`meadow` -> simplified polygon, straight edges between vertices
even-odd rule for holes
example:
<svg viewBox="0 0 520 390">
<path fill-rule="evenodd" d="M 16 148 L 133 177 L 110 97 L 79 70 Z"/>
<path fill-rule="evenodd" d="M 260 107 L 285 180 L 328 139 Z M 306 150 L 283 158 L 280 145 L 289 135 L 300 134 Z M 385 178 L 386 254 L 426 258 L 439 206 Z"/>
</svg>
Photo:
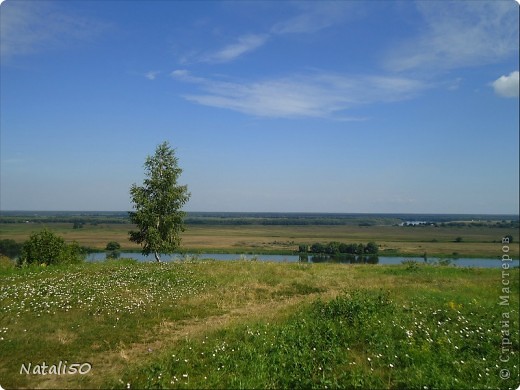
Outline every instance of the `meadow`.
<svg viewBox="0 0 520 390">
<path fill-rule="evenodd" d="M 518 229 L 510 229 L 491 225 L 477 226 L 445 227 L 425 226 L 409 227 L 386 225 L 363 226 L 353 225 L 188 225 L 182 239 L 183 250 L 188 252 L 239 253 L 255 253 L 288 254 L 297 252 L 299 244 L 336 241 L 348 243 L 354 243 L 374 241 L 380 245 L 380 256 L 423 256 L 425 252 L 429 257 L 480 257 L 495 258 L 500 255 L 500 239 L 509 233 L 515 238 L 509 254 L 519 258 Z M 13 239 L 18 242 L 23 242 L 33 233 L 46 227 L 69 241 L 77 241 L 80 245 L 97 250 L 104 250 L 107 243 L 111 241 L 119 242 L 124 250 L 139 250 L 139 247 L 128 240 L 128 232 L 135 226 L 124 223 L 111 223 L 85 224 L 81 229 L 73 229 L 73 223 L 39 223 L 0 223 L 0 238 L 5 239 Z M 462 242 L 455 242 L 459 236 Z"/>
<path fill-rule="evenodd" d="M 376 266 L 329 264 L 298 264 L 245 261 L 219 262 L 208 260 L 154 264 L 123 260 L 64 266 L 34 267 L 16 269 L 4 260 L 0 269 L 0 385 L 5 388 L 304 388 L 312 387 L 369 388 L 483 388 L 516 388 L 520 382 L 518 362 L 519 345 L 518 322 L 519 270 L 485 269 L 427 265 L 410 261 L 397 266 Z M 89 372 L 40 375 L 43 362 L 48 366 L 88 364 Z M 22 370 L 32 363 L 30 374 Z"/>
</svg>

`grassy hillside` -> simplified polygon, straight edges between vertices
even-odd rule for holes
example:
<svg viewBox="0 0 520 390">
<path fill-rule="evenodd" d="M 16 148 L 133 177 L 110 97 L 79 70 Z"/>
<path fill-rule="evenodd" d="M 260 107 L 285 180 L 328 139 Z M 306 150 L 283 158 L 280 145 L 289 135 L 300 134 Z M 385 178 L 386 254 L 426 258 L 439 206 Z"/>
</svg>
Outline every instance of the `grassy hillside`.
<svg viewBox="0 0 520 390">
<path fill-rule="evenodd" d="M 464 269 L 408 263 L 400 266 L 349 266 L 338 264 L 299 264 L 203 261 L 190 263 L 153 264 L 120 261 L 106 263 L 16 270 L 2 262 L 0 296 L 0 385 L 4 387 L 81 388 L 105 387 L 136 388 L 180 387 L 185 388 L 345 387 L 380 388 L 509 388 L 518 385 L 518 270 L 482 269 Z M 60 361 L 67 365 L 89 363 L 91 368 L 87 374 L 43 375 L 20 373 L 22 365 L 58 365 Z M 512 344 L 504 344 L 505 329 Z M 507 281 L 508 293 L 501 290 Z"/>
</svg>

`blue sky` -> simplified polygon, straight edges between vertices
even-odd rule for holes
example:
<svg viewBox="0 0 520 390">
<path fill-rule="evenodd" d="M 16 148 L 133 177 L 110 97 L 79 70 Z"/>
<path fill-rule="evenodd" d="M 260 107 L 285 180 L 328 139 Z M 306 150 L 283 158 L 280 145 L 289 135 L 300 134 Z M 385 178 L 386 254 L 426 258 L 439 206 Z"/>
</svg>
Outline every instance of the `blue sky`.
<svg viewBox="0 0 520 390">
<path fill-rule="evenodd" d="M 229 1 L 44 1 L 7 0 L 0 5 L 1 46 L 0 121 L 0 210 L 130 210 L 129 187 L 143 181 L 143 162 L 164 139 L 174 145 L 183 172 L 180 184 L 187 184 L 192 196 L 185 210 L 199 211 L 491 213 L 519 213 L 519 5 L 513 1 L 372 2 L 350 1 Z"/>
</svg>

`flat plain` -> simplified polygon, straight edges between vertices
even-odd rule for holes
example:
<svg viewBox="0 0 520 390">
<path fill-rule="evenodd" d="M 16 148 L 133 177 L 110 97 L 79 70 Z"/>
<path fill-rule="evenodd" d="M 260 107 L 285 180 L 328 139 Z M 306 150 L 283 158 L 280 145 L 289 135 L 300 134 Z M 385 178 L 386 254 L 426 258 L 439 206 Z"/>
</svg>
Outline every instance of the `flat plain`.
<svg viewBox="0 0 520 390">
<path fill-rule="evenodd" d="M 299 244 L 326 243 L 332 241 L 351 243 L 366 243 L 374 240 L 380 247 L 380 255 L 401 256 L 437 256 L 448 257 L 452 256 L 496 258 L 501 256 L 501 239 L 510 233 L 514 238 L 509 254 L 515 258 L 519 257 L 518 230 L 491 226 L 436 227 L 430 226 L 405 227 L 401 226 L 359 226 L 347 225 L 335 226 L 319 225 L 301 226 L 269 225 L 188 225 L 182 237 L 182 249 L 187 252 L 270 253 L 297 253 Z M 139 250 L 139 247 L 128 240 L 128 232 L 135 227 L 129 224 L 87 224 L 79 229 L 73 229 L 73 223 L 9 223 L 0 225 L 0 238 L 5 239 L 13 239 L 18 242 L 22 242 L 28 238 L 31 233 L 48 228 L 63 237 L 68 241 L 77 241 L 80 245 L 94 249 L 103 250 L 108 242 L 113 241 L 119 242 L 124 250 Z"/>
</svg>

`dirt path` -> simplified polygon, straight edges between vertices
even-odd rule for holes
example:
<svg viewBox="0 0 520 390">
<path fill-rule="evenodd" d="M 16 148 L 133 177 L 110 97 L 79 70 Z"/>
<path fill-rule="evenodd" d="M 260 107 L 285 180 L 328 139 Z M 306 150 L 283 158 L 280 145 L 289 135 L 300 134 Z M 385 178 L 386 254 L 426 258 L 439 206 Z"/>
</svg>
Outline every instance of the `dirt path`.
<svg viewBox="0 0 520 390">
<path fill-rule="evenodd" d="M 36 388 L 100 388 L 107 379 L 111 377 L 117 379 L 128 365 L 142 365 L 155 358 L 177 342 L 189 338 L 195 338 L 219 329 L 241 323 L 254 322 L 260 320 L 265 321 L 274 320 L 294 311 L 297 306 L 304 302 L 313 300 L 320 296 L 324 298 L 329 298 L 336 295 L 337 291 L 331 290 L 324 293 L 319 293 L 289 297 L 282 300 L 274 300 L 258 304 L 247 304 L 243 306 L 229 309 L 225 314 L 187 320 L 175 321 L 169 321 L 165 319 L 156 327 L 143 335 L 141 342 L 127 345 L 121 344 L 114 350 L 93 355 L 86 361 L 93 362 L 91 372 L 83 377 L 78 382 L 78 376 L 49 376 L 44 378 L 40 377 L 38 383 L 31 384 Z"/>
</svg>

